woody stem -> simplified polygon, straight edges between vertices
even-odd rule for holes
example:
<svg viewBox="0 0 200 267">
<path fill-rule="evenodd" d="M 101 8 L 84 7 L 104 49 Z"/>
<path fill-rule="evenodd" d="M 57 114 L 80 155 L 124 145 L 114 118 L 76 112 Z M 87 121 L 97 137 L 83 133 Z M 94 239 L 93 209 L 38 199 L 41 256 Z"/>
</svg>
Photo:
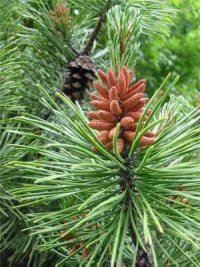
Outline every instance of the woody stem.
<svg viewBox="0 0 200 267">
<path fill-rule="evenodd" d="M 107 9 L 107 3 L 106 5 L 103 9 L 101 14 L 93 31 L 82 53 L 88 55 L 91 51 L 93 44 L 96 39 L 98 35 L 102 25 L 105 20 L 107 11 L 108 7 Z"/>
</svg>

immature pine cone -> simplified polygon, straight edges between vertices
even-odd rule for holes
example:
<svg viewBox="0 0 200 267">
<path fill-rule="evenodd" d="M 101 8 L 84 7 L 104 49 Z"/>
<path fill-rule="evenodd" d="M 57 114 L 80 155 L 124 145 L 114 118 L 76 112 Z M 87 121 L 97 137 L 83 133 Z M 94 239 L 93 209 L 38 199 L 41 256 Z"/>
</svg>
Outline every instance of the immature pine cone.
<svg viewBox="0 0 200 267">
<path fill-rule="evenodd" d="M 148 101 L 148 99 L 143 97 L 146 81 L 144 80 L 140 80 L 133 85 L 129 85 L 134 75 L 134 71 L 132 70 L 128 71 L 127 67 L 124 66 L 116 77 L 112 69 L 108 70 L 107 74 L 100 70 L 98 71 L 98 75 L 101 81 L 94 81 L 93 84 L 99 95 L 90 94 L 91 100 L 91 105 L 99 111 L 88 112 L 88 116 L 91 121 L 89 125 L 92 129 L 100 130 L 100 134 L 98 136 L 99 141 L 103 143 L 107 149 L 112 150 L 112 141 L 117 123 L 120 122 L 121 125 L 118 140 L 118 149 L 120 153 L 124 150 L 125 146 L 130 146 L 134 138 L 137 124 L 142 114 L 145 105 Z M 150 146 L 154 141 L 154 133 L 148 132 L 140 139 L 139 146 L 141 147 Z M 148 115 L 144 116 L 146 120 Z"/>
</svg>

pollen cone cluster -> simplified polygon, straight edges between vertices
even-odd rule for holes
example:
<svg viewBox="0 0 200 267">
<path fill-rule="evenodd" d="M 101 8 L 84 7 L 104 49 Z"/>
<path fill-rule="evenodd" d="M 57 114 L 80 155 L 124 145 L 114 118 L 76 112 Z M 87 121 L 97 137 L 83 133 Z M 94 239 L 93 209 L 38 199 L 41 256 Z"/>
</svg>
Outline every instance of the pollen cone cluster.
<svg viewBox="0 0 200 267">
<path fill-rule="evenodd" d="M 143 96 L 145 88 L 146 80 L 140 80 L 132 85 L 130 84 L 134 74 L 133 70 L 128 71 L 127 67 L 124 66 L 118 74 L 117 76 L 111 69 L 106 73 L 100 70 L 99 69 L 98 74 L 100 81 L 94 81 L 93 85 L 99 95 L 92 94 L 90 95 L 91 101 L 91 105 L 98 111 L 90 112 L 89 111 L 88 116 L 90 120 L 89 125 L 92 128 L 100 131 L 98 137 L 99 141 L 103 143 L 107 149 L 112 150 L 112 140 L 115 133 L 116 125 L 120 122 L 120 129 L 118 139 L 118 149 L 120 153 L 127 147 L 129 147 L 133 140 L 134 140 L 137 124 L 142 114 L 145 105 L 149 100 Z M 148 131 L 140 140 L 139 147 L 145 147 L 151 145 L 154 141 L 154 133 Z M 144 119 L 147 119 L 149 111 Z"/>
<path fill-rule="evenodd" d="M 70 15 L 68 14 L 70 13 L 68 8 L 66 7 L 64 3 L 61 3 L 55 6 L 55 7 L 50 13 L 51 18 L 57 23 L 59 24 L 63 24 L 63 26 L 67 27 L 67 28 L 72 26 L 72 19 Z"/>
</svg>

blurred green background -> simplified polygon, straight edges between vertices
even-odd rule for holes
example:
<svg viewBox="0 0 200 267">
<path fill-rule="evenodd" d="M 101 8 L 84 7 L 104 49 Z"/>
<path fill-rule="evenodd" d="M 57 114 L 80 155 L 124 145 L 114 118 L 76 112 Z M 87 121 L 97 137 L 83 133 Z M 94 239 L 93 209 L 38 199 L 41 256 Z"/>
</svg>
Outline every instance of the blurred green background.
<svg viewBox="0 0 200 267">
<path fill-rule="evenodd" d="M 196 105 L 200 105 L 200 27 L 200 1 L 196 0 L 170 0 L 174 8 L 177 9 L 177 14 L 173 21 L 174 22 L 170 29 L 169 35 L 166 39 L 159 36 L 145 36 L 141 42 L 141 49 L 137 66 L 138 77 L 145 77 L 148 82 L 148 87 L 151 93 L 159 86 L 168 72 L 172 72 L 174 75 L 179 74 L 180 78 L 176 88 L 177 93 L 182 94 L 191 102 Z"/>
</svg>

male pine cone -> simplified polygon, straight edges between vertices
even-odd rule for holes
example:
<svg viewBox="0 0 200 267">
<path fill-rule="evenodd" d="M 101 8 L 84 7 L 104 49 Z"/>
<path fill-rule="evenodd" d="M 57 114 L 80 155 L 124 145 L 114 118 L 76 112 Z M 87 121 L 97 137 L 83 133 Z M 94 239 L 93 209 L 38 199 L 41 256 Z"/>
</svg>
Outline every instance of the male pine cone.
<svg viewBox="0 0 200 267">
<path fill-rule="evenodd" d="M 72 17 L 70 15 L 70 10 L 68 9 L 64 3 L 59 3 L 61 4 L 56 5 L 52 11 L 50 12 L 50 16 L 56 24 L 63 26 L 67 28 L 73 27 L 72 26 Z"/>
<path fill-rule="evenodd" d="M 149 99 L 143 97 L 146 81 L 144 80 L 140 80 L 134 84 L 130 85 L 132 79 L 134 75 L 134 70 L 129 71 L 125 65 L 117 75 L 110 69 L 107 73 L 105 73 L 99 69 L 98 74 L 100 81 L 94 81 L 93 85 L 99 95 L 90 94 L 91 100 L 91 105 L 99 111 L 88 112 L 88 116 L 91 121 L 89 122 L 89 126 L 94 129 L 99 130 L 98 140 L 105 145 L 106 149 L 113 150 L 112 140 L 115 133 L 116 125 L 120 122 L 120 129 L 118 139 L 118 149 L 120 153 L 127 147 L 129 147 L 134 139 L 137 124 L 142 114 L 144 107 L 148 100 Z M 151 132 L 147 132 L 140 140 L 139 145 L 141 147 L 150 146 L 154 141 L 155 135 Z M 148 112 L 144 119 L 147 119 Z"/>
</svg>

